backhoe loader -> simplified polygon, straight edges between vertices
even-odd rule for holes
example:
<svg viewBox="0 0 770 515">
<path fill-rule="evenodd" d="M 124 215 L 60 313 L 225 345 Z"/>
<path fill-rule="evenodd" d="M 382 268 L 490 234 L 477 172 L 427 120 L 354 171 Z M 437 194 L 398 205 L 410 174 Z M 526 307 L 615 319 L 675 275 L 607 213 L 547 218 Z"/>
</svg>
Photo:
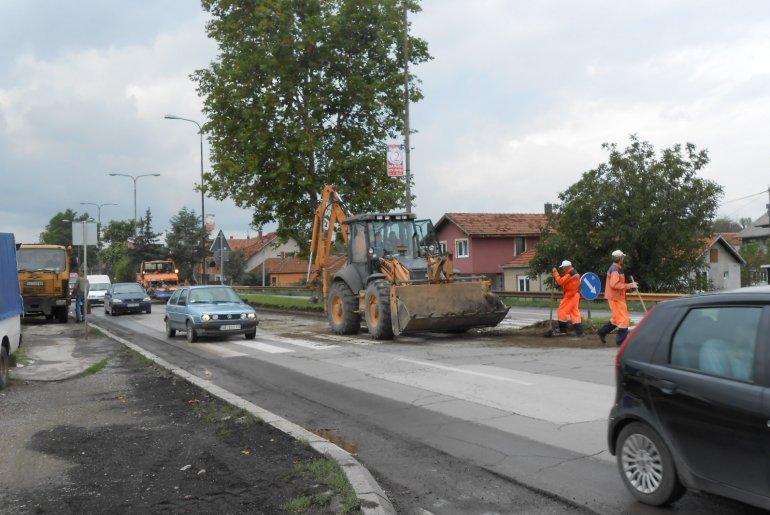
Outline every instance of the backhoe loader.
<svg viewBox="0 0 770 515">
<path fill-rule="evenodd" d="M 320 281 L 325 311 L 333 332 L 337 334 L 353 334 L 359 332 L 362 315 L 370 334 L 374 339 L 387 340 L 402 334 L 429 331 L 462 332 L 474 327 L 495 326 L 504 318 L 509 309 L 491 290 L 491 282 L 484 277 L 459 277 L 454 274 L 451 253 L 442 254 L 430 220 L 416 220 L 414 213 L 376 213 L 353 215 L 346 209 L 334 185 L 324 187 L 320 204 L 315 213 L 311 245 L 311 259 L 307 283 L 310 287 Z M 347 264 L 333 275 L 327 270 L 336 226 L 339 226 L 347 249 Z"/>
</svg>

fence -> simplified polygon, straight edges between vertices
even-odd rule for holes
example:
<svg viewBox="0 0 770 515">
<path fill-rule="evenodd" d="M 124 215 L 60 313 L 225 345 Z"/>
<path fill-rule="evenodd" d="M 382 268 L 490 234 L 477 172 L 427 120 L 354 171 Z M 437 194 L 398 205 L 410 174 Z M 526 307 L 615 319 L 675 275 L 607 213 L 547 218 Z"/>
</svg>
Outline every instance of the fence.
<svg viewBox="0 0 770 515">
<path fill-rule="evenodd" d="M 239 293 L 256 293 L 300 295 L 312 295 L 314 290 L 301 286 L 292 287 L 280 286 L 236 286 L 232 287 Z M 647 302 L 657 302 L 679 298 L 688 296 L 684 294 L 656 293 L 641 293 L 638 295 L 628 292 L 628 300 L 641 300 Z M 550 299 L 552 294 L 550 292 L 523 292 L 495 291 L 494 293 L 502 298 L 531 299 Z M 604 300 L 604 296 L 602 292 L 597 298 L 597 300 Z M 561 292 L 557 290 L 555 295 L 560 296 Z"/>
</svg>

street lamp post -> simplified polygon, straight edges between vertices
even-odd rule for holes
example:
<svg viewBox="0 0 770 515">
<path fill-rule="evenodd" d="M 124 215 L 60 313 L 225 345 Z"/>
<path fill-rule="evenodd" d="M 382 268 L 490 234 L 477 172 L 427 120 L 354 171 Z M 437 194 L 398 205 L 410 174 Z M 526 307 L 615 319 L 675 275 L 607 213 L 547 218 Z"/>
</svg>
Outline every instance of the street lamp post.
<svg viewBox="0 0 770 515">
<path fill-rule="evenodd" d="M 105 206 L 116 206 L 119 204 L 113 203 L 103 203 L 101 204 L 85 202 L 80 202 L 81 205 L 91 205 L 97 207 L 98 212 L 97 223 L 97 248 L 100 248 L 101 240 L 100 236 L 101 220 L 101 208 Z M 100 273 L 102 270 L 102 264 L 103 263 L 99 262 L 99 267 Z"/>
<path fill-rule="evenodd" d="M 195 124 L 198 128 L 198 132 L 200 136 L 200 163 L 201 185 L 201 226 L 202 230 L 201 241 L 201 252 L 202 258 L 201 279 L 203 284 L 206 284 L 206 270 L 205 263 L 206 249 L 205 244 L 206 238 L 205 215 L 204 174 L 203 149 L 203 133 L 201 124 L 194 120 L 169 114 L 164 115 L 165 119 L 186 121 Z"/>
<path fill-rule="evenodd" d="M 109 173 L 110 176 L 124 176 L 132 179 L 134 184 L 134 221 L 136 226 L 137 217 L 137 213 L 136 190 L 136 184 L 138 179 L 143 177 L 154 176 L 160 176 L 160 173 L 143 174 L 135 176 L 127 174 L 119 173 Z"/>
</svg>

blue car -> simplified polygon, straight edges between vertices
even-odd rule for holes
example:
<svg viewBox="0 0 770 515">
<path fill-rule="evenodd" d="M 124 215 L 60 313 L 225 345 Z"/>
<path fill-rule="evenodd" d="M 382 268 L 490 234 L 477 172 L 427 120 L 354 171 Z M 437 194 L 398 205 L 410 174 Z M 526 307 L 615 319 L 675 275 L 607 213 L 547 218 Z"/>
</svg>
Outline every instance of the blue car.
<svg viewBox="0 0 770 515">
<path fill-rule="evenodd" d="M 167 337 L 174 337 L 177 331 L 185 331 L 188 342 L 196 342 L 201 337 L 215 337 L 219 338 L 235 335 L 244 335 L 247 340 L 255 338 L 258 319 L 255 310 L 241 299 L 239 295 L 229 286 L 221 285 L 203 285 L 178 288 L 167 302 L 165 322 Z"/>
</svg>

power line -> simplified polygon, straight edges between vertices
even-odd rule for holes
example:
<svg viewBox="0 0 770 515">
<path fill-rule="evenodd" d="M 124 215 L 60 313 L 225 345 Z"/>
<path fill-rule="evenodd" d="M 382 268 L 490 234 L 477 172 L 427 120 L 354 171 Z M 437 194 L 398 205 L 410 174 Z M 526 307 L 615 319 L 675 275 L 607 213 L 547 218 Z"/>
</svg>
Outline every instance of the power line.
<svg viewBox="0 0 770 515">
<path fill-rule="evenodd" d="M 763 190 L 763 191 L 743 197 L 727 201 L 722 202 L 720 205 L 722 206 L 729 203 L 736 202 L 742 200 L 748 199 L 756 196 L 763 195 L 768 193 L 768 190 Z"/>
</svg>

